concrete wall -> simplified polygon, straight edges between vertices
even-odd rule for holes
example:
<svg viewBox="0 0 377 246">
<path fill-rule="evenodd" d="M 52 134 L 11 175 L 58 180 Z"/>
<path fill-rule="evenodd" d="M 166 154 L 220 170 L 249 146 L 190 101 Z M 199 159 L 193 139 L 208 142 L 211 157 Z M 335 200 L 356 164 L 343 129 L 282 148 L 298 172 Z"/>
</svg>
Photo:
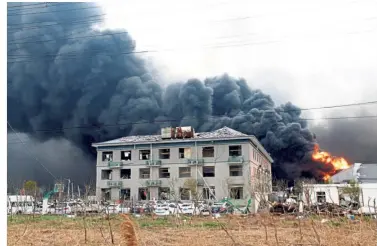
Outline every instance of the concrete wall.
<svg viewBox="0 0 377 246">
<path fill-rule="evenodd" d="M 179 159 L 179 148 L 191 148 L 191 159 L 204 159 L 204 166 L 215 166 L 215 177 L 204 177 L 205 187 L 210 186 L 215 186 L 215 194 L 217 199 L 229 196 L 229 187 L 243 187 L 244 200 L 250 197 L 250 187 L 249 182 L 252 178 L 253 174 L 258 166 L 262 165 L 271 171 L 271 165 L 266 158 L 257 158 L 253 151 L 257 152 L 262 156 L 251 143 L 239 142 L 233 142 L 230 144 L 205 144 L 190 142 L 192 143 L 179 144 L 179 146 L 164 145 L 161 143 L 146 147 L 145 145 L 141 147 L 136 146 L 124 146 L 103 150 L 105 151 L 113 151 L 113 162 L 121 161 L 121 151 L 126 150 L 131 150 L 132 160 L 120 168 L 112 168 L 113 172 L 111 181 L 121 181 L 123 188 L 130 188 L 132 197 L 136 200 L 138 199 L 138 191 L 140 187 L 146 187 L 146 181 L 149 179 L 139 179 L 139 168 L 148 168 L 145 160 L 139 160 L 139 151 L 145 149 L 151 149 L 151 160 L 162 160 L 162 165 L 157 167 L 150 167 L 150 179 L 163 181 L 161 187 L 175 188 L 175 193 L 178 194 L 179 187 L 183 187 L 184 183 L 188 178 L 179 178 L 179 167 L 187 167 L 191 166 L 191 179 L 202 178 L 203 166 L 187 165 L 187 159 Z M 228 163 L 229 153 L 229 145 L 242 145 L 242 154 L 244 161 L 242 164 L 243 168 L 243 176 L 231 177 L 229 174 L 229 166 L 233 164 Z M 101 170 L 109 170 L 108 161 L 102 161 L 102 150 L 97 150 L 97 197 L 101 197 L 101 188 L 108 188 L 107 184 L 108 180 L 101 180 Z M 204 158 L 202 154 L 202 147 L 209 147 L 214 146 L 214 157 Z M 160 159 L 158 149 L 170 148 L 170 159 Z M 159 168 L 169 167 L 170 178 L 159 178 Z M 131 179 L 120 179 L 120 171 L 120 169 L 131 169 Z M 111 200 L 115 200 L 119 199 L 120 190 L 117 188 L 111 188 Z M 158 187 L 150 187 L 150 199 L 154 198 L 158 199 Z"/>
<path fill-rule="evenodd" d="M 305 186 L 304 190 L 307 190 L 309 194 L 309 203 L 313 204 L 317 203 L 317 192 L 325 192 L 326 196 L 326 202 L 332 203 L 339 204 L 339 188 L 346 187 L 348 184 L 316 184 L 310 185 Z M 372 204 L 374 199 L 376 199 L 376 207 L 377 205 L 377 183 L 372 183 L 368 184 L 358 184 L 361 191 L 360 202 L 362 206 L 368 206 L 369 201 L 369 206 L 373 206 Z M 305 204 L 308 203 L 304 192 L 303 196 Z"/>
</svg>

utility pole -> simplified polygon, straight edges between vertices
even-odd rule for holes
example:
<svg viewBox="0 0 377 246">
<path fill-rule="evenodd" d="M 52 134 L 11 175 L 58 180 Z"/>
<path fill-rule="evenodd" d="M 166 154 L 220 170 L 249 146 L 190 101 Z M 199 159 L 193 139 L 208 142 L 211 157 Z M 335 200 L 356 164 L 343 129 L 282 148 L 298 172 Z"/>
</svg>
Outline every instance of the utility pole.
<svg viewBox="0 0 377 246">
<path fill-rule="evenodd" d="M 70 186 L 71 180 L 69 179 L 64 179 L 68 181 L 67 197 L 68 200 L 70 197 Z M 73 190 L 72 191 L 73 193 Z"/>
<path fill-rule="evenodd" d="M 71 186 L 72 199 L 74 199 L 74 191 L 73 193 L 74 186 L 72 181 Z"/>
</svg>

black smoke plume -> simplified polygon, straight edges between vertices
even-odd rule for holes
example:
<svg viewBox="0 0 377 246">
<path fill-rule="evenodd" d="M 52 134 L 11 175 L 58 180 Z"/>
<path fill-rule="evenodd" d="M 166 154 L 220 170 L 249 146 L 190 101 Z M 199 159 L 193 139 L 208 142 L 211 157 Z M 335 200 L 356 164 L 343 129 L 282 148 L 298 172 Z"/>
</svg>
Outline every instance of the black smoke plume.
<svg viewBox="0 0 377 246">
<path fill-rule="evenodd" d="M 310 157 L 315 141 L 305 122 L 300 119 L 300 109 L 290 103 L 277 106 L 270 97 L 259 90 L 251 89 L 244 79 L 235 78 L 226 74 L 201 81 L 197 79 L 191 79 L 185 82 L 171 84 L 165 88 L 149 74 L 144 60 L 136 52 L 136 43 L 125 30 L 99 30 L 91 27 L 101 22 L 102 11 L 92 3 L 47 3 L 40 8 L 27 6 L 19 7 L 20 3 L 8 4 L 8 120 L 18 132 L 26 133 L 42 141 L 54 138 L 65 138 L 77 145 L 86 152 L 94 152 L 91 143 L 133 134 L 153 134 L 158 132 L 161 126 L 192 125 L 197 132 L 213 130 L 225 126 L 256 136 L 270 153 L 275 161 L 272 168 L 277 177 L 295 177 L 306 171 L 318 176 L 323 166 L 312 162 Z M 62 169 L 71 167 L 66 163 L 61 162 Z M 140 123 L 157 121 L 162 123 Z M 84 165 L 77 161 L 76 166 Z"/>
</svg>

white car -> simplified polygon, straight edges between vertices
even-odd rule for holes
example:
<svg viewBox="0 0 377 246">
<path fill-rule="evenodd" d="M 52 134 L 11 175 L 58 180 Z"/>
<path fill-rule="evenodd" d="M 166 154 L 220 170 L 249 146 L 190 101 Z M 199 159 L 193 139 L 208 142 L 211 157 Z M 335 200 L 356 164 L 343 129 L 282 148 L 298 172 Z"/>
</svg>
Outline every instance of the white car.
<svg viewBox="0 0 377 246">
<path fill-rule="evenodd" d="M 125 206 L 124 204 L 111 204 L 107 206 L 102 210 L 104 211 L 108 214 L 124 213 L 128 213 L 130 212 L 130 208 Z"/>
<path fill-rule="evenodd" d="M 58 204 L 55 208 L 55 209 L 54 213 L 57 214 L 71 214 L 72 212 L 72 210 L 69 204 L 67 203 L 61 203 L 63 204 Z"/>
<path fill-rule="evenodd" d="M 191 215 L 195 214 L 194 213 L 194 208 L 193 204 L 189 203 L 182 203 L 184 204 L 179 204 L 179 213 Z"/>
<path fill-rule="evenodd" d="M 170 215 L 170 213 L 169 209 L 161 208 L 156 208 L 154 212 L 157 216 L 166 216 Z"/>
</svg>

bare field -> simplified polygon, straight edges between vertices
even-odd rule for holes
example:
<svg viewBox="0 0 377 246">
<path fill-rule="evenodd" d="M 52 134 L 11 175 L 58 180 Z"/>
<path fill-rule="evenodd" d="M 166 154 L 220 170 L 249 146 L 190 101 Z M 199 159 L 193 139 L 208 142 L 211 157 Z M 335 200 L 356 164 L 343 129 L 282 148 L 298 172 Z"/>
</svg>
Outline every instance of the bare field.
<svg viewBox="0 0 377 246">
<path fill-rule="evenodd" d="M 127 216 L 115 215 L 109 220 L 103 217 L 69 218 L 54 216 L 36 216 L 33 220 L 32 216 L 14 216 L 12 219 L 8 218 L 8 245 L 148 245 L 188 245 L 192 246 L 201 245 L 323 245 L 335 246 L 339 245 L 344 246 L 348 245 L 377 246 L 377 222 L 369 218 L 357 218 L 353 221 L 342 217 L 330 218 L 325 222 L 323 217 L 315 217 L 308 219 L 298 220 L 294 217 L 284 216 L 252 216 L 246 217 L 230 216 L 222 217 L 217 220 L 210 218 L 153 218 L 149 217 L 141 218 L 131 218 Z M 127 244 L 135 230 L 138 244 Z"/>
</svg>

